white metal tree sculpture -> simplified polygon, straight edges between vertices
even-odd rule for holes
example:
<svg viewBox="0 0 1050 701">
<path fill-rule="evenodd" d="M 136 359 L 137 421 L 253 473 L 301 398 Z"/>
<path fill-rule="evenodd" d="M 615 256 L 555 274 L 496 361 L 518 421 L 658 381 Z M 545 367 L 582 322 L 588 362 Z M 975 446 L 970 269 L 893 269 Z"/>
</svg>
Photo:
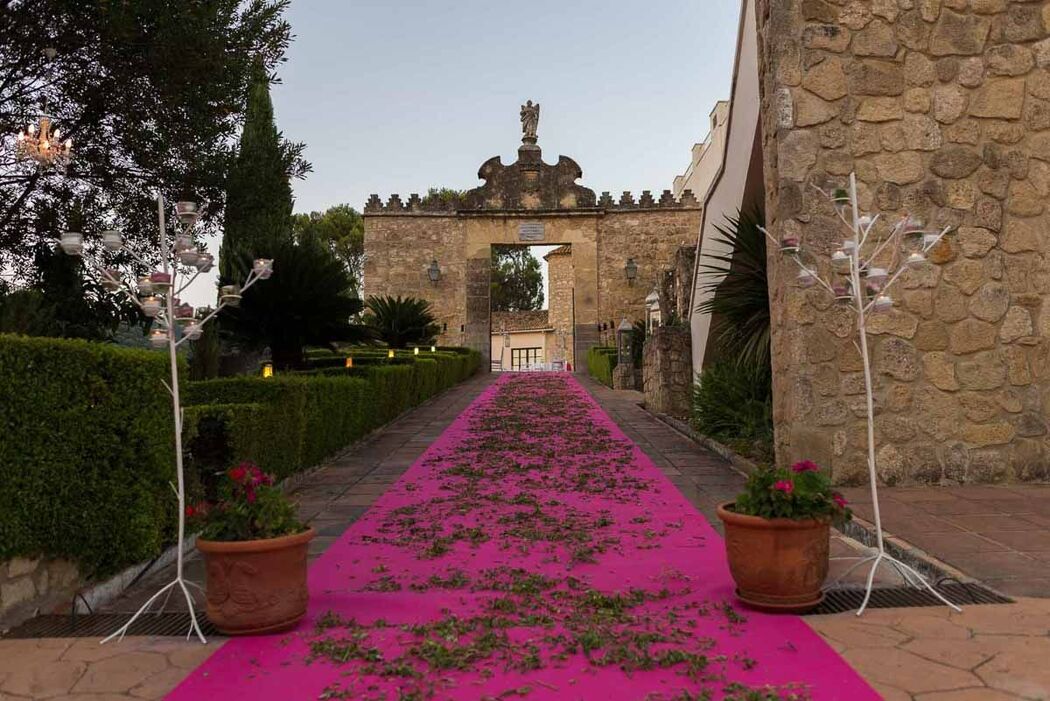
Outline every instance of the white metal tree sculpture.
<svg viewBox="0 0 1050 701">
<path fill-rule="evenodd" d="M 762 229 L 784 255 L 794 260 L 799 269 L 797 284 L 804 289 L 819 285 L 833 295 L 838 302 L 849 305 L 855 316 L 857 337 L 856 345 L 862 361 L 865 384 L 867 428 L 867 459 L 877 544 L 867 556 L 853 558 L 858 561 L 843 573 L 840 580 L 864 564 L 871 563 L 866 583 L 865 597 L 856 615 L 862 615 L 869 602 L 877 569 L 881 565 L 892 566 L 909 585 L 926 589 L 955 611 L 961 610 L 934 588 L 922 574 L 886 551 L 879 504 L 874 425 L 874 404 L 872 374 L 868 342 L 868 321 L 871 315 L 889 312 L 894 304 L 888 290 L 905 271 L 925 263 L 927 253 L 943 239 L 952 227 L 936 231 L 927 230 L 921 221 L 905 214 L 882 238 L 874 234 L 881 215 L 862 214 L 858 205 L 856 177 L 851 173 L 848 188 L 827 193 L 838 216 L 850 232 L 842 246 L 831 254 L 828 267 L 834 276 L 829 279 L 822 277 L 813 254 L 804 249 L 800 240 L 788 234 L 778 240 Z"/>
<path fill-rule="evenodd" d="M 172 486 L 178 502 L 178 529 L 175 578 L 153 594 L 139 610 L 120 628 L 101 642 L 124 637 L 134 621 L 148 610 L 163 595 L 162 610 L 175 590 L 181 591 L 186 600 L 191 621 L 187 639 L 195 633 L 201 643 L 207 643 L 198 623 L 190 586 L 203 591 L 197 583 L 185 579 L 183 565 L 186 512 L 182 436 L 182 408 L 180 402 L 177 350 L 183 343 L 200 337 L 206 324 L 214 319 L 222 308 L 239 304 L 242 293 L 257 281 L 269 278 L 273 270 L 272 259 L 257 259 L 243 286 L 227 285 L 220 289 L 218 306 L 200 317 L 190 305 L 180 302 L 178 297 L 196 280 L 197 276 L 210 270 L 214 263 L 213 256 L 195 244 L 191 233 L 199 215 L 194 202 L 176 202 L 178 224 L 174 237 L 169 241 L 165 218 L 164 196 L 158 194 L 159 257 L 162 269 L 131 283 L 118 269 L 105 266 L 100 258 L 85 251 L 83 235 L 75 231 L 63 234 L 60 245 L 66 253 L 82 257 L 87 267 L 100 277 L 102 285 L 110 291 L 123 294 L 154 322 L 154 327 L 150 333 L 150 344 L 157 349 L 167 348 L 170 362 L 170 384 L 164 383 L 172 396 L 176 482 Z M 106 231 L 103 235 L 103 247 L 110 252 L 126 251 L 141 267 L 148 269 L 153 266 L 124 246 L 119 231 Z M 180 285 L 178 280 L 180 271 L 193 274 Z"/>
</svg>

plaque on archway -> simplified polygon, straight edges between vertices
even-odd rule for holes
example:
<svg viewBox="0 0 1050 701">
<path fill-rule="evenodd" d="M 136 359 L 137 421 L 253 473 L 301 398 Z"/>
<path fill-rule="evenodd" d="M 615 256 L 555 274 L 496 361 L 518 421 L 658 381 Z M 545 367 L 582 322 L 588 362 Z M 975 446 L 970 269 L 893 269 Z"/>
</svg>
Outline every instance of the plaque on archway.
<svg viewBox="0 0 1050 701">
<path fill-rule="evenodd" d="M 544 240 L 545 229 L 544 222 L 536 221 L 524 222 L 520 223 L 518 228 L 519 240 L 525 242 L 539 242 Z"/>
</svg>

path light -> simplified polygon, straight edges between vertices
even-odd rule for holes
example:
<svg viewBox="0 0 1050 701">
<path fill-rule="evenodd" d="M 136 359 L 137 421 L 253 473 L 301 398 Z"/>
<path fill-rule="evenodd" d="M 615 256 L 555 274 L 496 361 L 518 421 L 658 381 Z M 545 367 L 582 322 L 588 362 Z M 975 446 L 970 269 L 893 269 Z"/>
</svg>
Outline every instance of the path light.
<svg viewBox="0 0 1050 701">
<path fill-rule="evenodd" d="M 796 279 L 797 286 L 804 289 L 812 287 L 816 284 L 817 279 L 813 272 L 803 268 L 799 273 Z"/>
<path fill-rule="evenodd" d="M 419 355 L 420 351 L 419 347 L 418 346 L 414 348 L 414 355 L 417 356 Z"/>
<path fill-rule="evenodd" d="M 152 318 L 157 316 L 161 309 L 161 302 L 158 297 L 151 295 L 143 299 L 141 306 L 142 311 L 145 316 Z"/>
<path fill-rule="evenodd" d="M 263 280 L 269 279 L 273 271 L 273 263 L 272 259 L 259 258 L 253 261 L 253 270 L 258 277 Z"/>
<path fill-rule="evenodd" d="M 176 214 L 183 226 L 188 227 L 192 227 L 196 222 L 199 216 L 197 205 L 194 201 L 180 201 L 176 203 Z"/>
<path fill-rule="evenodd" d="M 851 259 L 845 250 L 840 249 L 833 252 L 830 260 L 832 267 L 836 272 L 843 273 L 848 273 L 850 270 L 850 263 Z"/>
<path fill-rule="evenodd" d="M 353 368 L 353 359 L 351 356 L 347 356 L 345 360 L 345 368 Z"/>
<path fill-rule="evenodd" d="M 114 230 L 108 230 L 103 232 L 103 244 L 106 250 L 112 252 L 117 252 L 121 250 L 123 246 L 123 242 L 121 232 Z"/>
<path fill-rule="evenodd" d="M 60 246 L 66 254 L 78 256 L 82 254 L 83 250 L 83 238 L 81 233 L 77 232 L 67 232 L 61 235 Z"/>
<path fill-rule="evenodd" d="M 437 347 L 432 345 L 430 348 L 430 352 L 433 353 L 435 353 L 437 349 L 435 348 Z"/>
<path fill-rule="evenodd" d="M 624 269 L 629 286 L 633 286 L 635 280 L 637 276 L 638 266 L 633 258 L 628 258 L 625 264 Z"/>
<path fill-rule="evenodd" d="M 267 362 L 262 365 L 262 378 L 269 378 L 273 377 L 274 373 L 273 367 L 272 363 Z"/>
<path fill-rule="evenodd" d="M 873 267 L 868 269 L 866 276 L 866 284 L 869 290 L 874 292 L 878 292 L 882 290 L 886 282 L 888 277 L 886 269 L 878 267 Z"/>
<path fill-rule="evenodd" d="M 912 252 L 906 260 L 906 264 L 911 267 L 916 267 L 926 262 L 926 258 L 924 254 L 920 252 Z"/>
<path fill-rule="evenodd" d="M 153 293 L 162 294 L 168 290 L 171 286 L 171 276 L 169 272 L 157 271 L 150 274 L 150 280 Z"/>
<path fill-rule="evenodd" d="M 150 333 L 149 338 L 149 342 L 152 347 L 156 349 L 162 348 L 168 344 L 169 335 L 167 331 L 162 329 L 153 329 Z"/>
<path fill-rule="evenodd" d="M 198 251 L 197 261 L 195 262 L 195 266 L 200 273 L 207 273 L 212 269 L 214 262 L 214 257 L 203 248 L 199 248 Z"/>
<path fill-rule="evenodd" d="M 234 284 L 231 284 L 220 287 L 219 294 L 219 302 L 227 305 L 233 307 L 239 306 L 241 299 L 240 289 L 238 285 Z"/>
<path fill-rule="evenodd" d="M 203 333 L 203 329 L 200 323 L 195 318 L 187 324 L 183 330 L 183 335 L 190 340 L 196 340 L 200 338 Z"/>
<path fill-rule="evenodd" d="M 617 336 L 618 358 L 618 363 L 624 365 L 633 364 L 632 343 L 634 330 L 632 325 L 624 316 L 621 322 L 616 329 Z"/>
<path fill-rule="evenodd" d="M 435 284 L 439 282 L 441 278 L 441 269 L 436 259 L 433 259 L 426 270 L 429 279 L 431 283 Z"/>
<path fill-rule="evenodd" d="M 393 349 L 389 349 L 391 350 L 388 350 L 387 358 L 392 360 L 395 356 L 395 352 Z"/>
</svg>

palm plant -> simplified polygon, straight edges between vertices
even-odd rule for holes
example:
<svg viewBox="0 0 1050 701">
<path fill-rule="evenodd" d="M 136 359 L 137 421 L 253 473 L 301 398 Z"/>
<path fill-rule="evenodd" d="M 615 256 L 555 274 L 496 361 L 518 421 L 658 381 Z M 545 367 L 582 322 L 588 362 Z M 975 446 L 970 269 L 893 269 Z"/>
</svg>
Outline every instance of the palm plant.
<svg viewBox="0 0 1050 701">
<path fill-rule="evenodd" d="M 705 257 L 714 262 L 704 263 L 701 267 L 706 280 L 698 286 L 708 297 L 697 305 L 697 311 L 712 315 L 714 337 L 718 348 L 724 355 L 737 357 L 739 363 L 757 366 L 769 366 L 770 348 L 770 320 L 768 296 L 765 235 L 759 227 L 763 225 L 763 219 L 753 207 L 745 211 L 739 211 L 736 218 L 726 217 L 727 225 L 716 227 L 721 241 L 729 252 Z"/>
<path fill-rule="evenodd" d="M 429 303 L 421 298 L 396 296 L 370 296 L 366 304 L 368 311 L 364 320 L 376 336 L 392 348 L 405 348 L 408 344 L 431 345 L 440 330 L 431 311 Z"/>
<path fill-rule="evenodd" d="M 225 307 L 222 312 L 223 329 L 242 341 L 255 346 L 269 345 L 275 369 L 303 367 L 305 346 L 331 346 L 338 342 L 360 342 L 371 337 L 366 328 L 352 323 L 352 318 L 362 310 L 361 300 L 355 296 L 353 281 L 342 262 L 321 244 L 313 240 L 296 242 L 290 240 L 279 245 L 274 252 L 273 276 L 263 284 L 255 285 L 246 291 L 238 308 Z M 252 263 L 250 255 L 234 251 L 232 264 L 236 279 L 245 280 Z"/>
</svg>

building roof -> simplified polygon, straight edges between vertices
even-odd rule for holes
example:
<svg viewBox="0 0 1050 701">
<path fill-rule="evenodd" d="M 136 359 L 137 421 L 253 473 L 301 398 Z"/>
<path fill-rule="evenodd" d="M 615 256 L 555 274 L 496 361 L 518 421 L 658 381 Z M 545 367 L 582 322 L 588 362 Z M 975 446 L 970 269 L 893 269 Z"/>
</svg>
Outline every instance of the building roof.
<svg viewBox="0 0 1050 701">
<path fill-rule="evenodd" d="M 508 312 L 494 311 L 491 315 L 491 328 L 493 334 L 502 333 L 504 329 L 509 332 L 544 330 L 550 328 L 548 310 L 537 310 L 535 311 L 524 311 Z"/>
<path fill-rule="evenodd" d="M 560 255 L 571 255 L 571 244 L 564 244 L 550 251 L 543 256 L 545 260 L 550 258 L 551 256 Z"/>
</svg>

